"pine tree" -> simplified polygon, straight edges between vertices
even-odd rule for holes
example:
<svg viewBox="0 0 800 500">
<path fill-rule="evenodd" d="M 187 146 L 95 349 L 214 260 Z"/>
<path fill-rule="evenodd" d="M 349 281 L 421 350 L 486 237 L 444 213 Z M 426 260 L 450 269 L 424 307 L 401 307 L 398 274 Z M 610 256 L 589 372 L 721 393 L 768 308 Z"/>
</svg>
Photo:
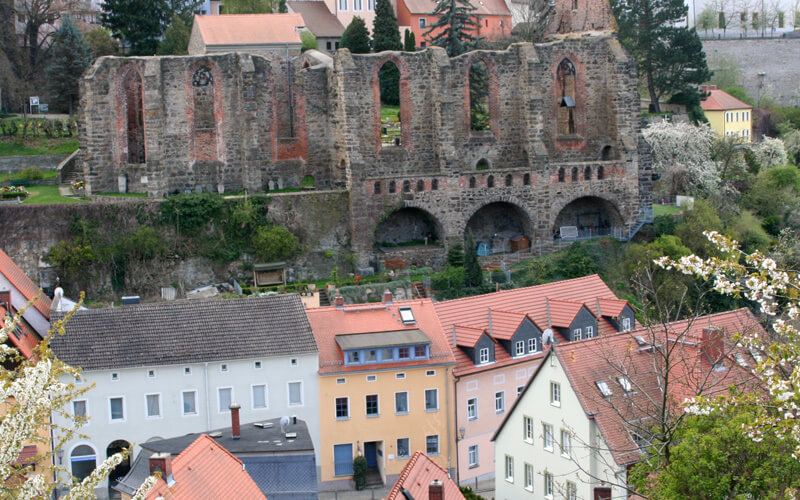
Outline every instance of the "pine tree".
<svg viewBox="0 0 800 500">
<path fill-rule="evenodd" d="M 473 34 L 479 26 L 480 17 L 472 13 L 477 9 L 467 0 L 442 0 L 437 2 L 432 17 L 436 17 L 437 21 L 422 35 L 429 40 L 432 45 L 443 47 L 451 58 L 475 49 L 481 37 Z"/>
<path fill-rule="evenodd" d="M 394 51 L 404 50 L 401 42 L 398 24 L 393 8 L 389 0 L 377 0 L 375 11 L 375 16 L 373 26 L 373 52 L 380 52 L 389 50 Z"/>
<path fill-rule="evenodd" d="M 129 54 L 134 55 L 152 55 L 156 53 L 158 46 L 166 24 L 170 18 L 168 6 L 164 0 L 104 0 L 102 7 L 103 11 L 101 15 L 103 24 L 110 29 L 114 37 L 126 43 L 129 47 Z"/>
<path fill-rule="evenodd" d="M 406 29 L 404 33 L 404 46 L 403 50 L 407 52 L 412 52 L 416 51 L 415 34 L 408 29 Z"/>
<path fill-rule="evenodd" d="M 365 54 L 370 52 L 370 45 L 369 32 L 363 19 L 356 15 L 342 34 L 340 46 L 349 49 L 351 53 L 358 54 Z"/>
<path fill-rule="evenodd" d="M 477 249 L 475 244 L 473 235 L 471 229 L 468 233 L 465 251 L 464 254 L 464 265 L 466 273 L 465 280 L 465 285 L 468 287 L 473 287 L 481 285 L 483 282 L 483 275 L 482 270 L 478 261 Z"/>
<path fill-rule="evenodd" d="M 49 90 L 53 93 L 54 104 L 63 106 L 68 109 L 70 116 L 76 107 L 79 96 L 79 81 L 86 69 L 90 66 L 92 59 L 89 46 L 82 34 L 75 26 L 69 17 L 64 17 L 58 30 L 55 35 L 51 51 L 51 61 L 46 71 Z"/>
<path fill-rule="evenodd" d="M 184 55 L 188 54 L 188 45 L 191 32 L 190 28 L 179 15 L 175 14 L 172 19 L 172 23 L 169 28 L 165 31 L 164 38 L 160 44 L 158 50 L 158 55 Z"/>
</svg>

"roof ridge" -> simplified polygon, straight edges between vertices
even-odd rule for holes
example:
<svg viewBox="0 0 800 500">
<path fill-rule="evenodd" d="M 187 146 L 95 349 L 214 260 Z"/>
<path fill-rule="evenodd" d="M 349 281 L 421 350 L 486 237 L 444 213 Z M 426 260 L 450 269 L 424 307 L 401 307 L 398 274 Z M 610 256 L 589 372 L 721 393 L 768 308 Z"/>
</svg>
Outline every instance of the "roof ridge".
<svg viewBox="0 0 800 500">
<path fill-rule="evenodd" d="M 596 277 L 608 288 L 604 281 L 599 276 L 596 272 L 595 274 L 563 280 L 554 281 L 547 283 L 505 290 L 501 290 L 484 294 L 475 295 L 442 301 L 434 304 L 454 303 L 464 301 L 471 300 L 488 296 L 492 296 L 504 294 L 519 293 L 524 290 L 528 290 L 536 288 L 548 287 L 553 285 L 567 283 L 581 280 L 585 280 Z"/>
<path fill-rule="evenodd" d="M 385 500 L 393 500 L 402 488 L 401 484 L 409 477 L 411 471 L 416 464 L 417 460 L 422 454 L 422 450 L 417 450 L 408 461 L 402 470 Z"/>
</svg>

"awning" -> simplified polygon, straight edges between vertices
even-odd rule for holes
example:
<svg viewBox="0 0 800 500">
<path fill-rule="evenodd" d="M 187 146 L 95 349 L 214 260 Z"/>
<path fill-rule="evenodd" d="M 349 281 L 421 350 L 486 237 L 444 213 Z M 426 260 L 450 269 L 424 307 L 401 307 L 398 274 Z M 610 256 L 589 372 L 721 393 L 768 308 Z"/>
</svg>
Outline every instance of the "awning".
<svg viewBox="0 0 800 500">
<path fill-rule="evenodd" d="M 409 330 L 403 330 L 369 333 L 341 335 L 336 335 L 336 341 L 342 350 L 351 350 L 367 348 L 375 348 L 397 346 L 402 346 L 416 344 L 430 344 L 431 341 L 424 332 L 418 329 L 411 329 Z"/>
</svg>

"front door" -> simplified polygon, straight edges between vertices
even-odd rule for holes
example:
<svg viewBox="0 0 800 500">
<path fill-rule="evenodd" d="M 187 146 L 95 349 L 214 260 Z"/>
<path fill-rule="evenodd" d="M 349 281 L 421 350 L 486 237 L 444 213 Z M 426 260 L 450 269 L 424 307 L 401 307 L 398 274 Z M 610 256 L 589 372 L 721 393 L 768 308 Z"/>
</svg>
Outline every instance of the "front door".
<svg viewBox="0 0 800 500">
<path fill-rule="evenodd" d="M 367 464 L 368 468 L 377 467 L 377 442 L 364 442 L 364 451 Z"/>
</svg>

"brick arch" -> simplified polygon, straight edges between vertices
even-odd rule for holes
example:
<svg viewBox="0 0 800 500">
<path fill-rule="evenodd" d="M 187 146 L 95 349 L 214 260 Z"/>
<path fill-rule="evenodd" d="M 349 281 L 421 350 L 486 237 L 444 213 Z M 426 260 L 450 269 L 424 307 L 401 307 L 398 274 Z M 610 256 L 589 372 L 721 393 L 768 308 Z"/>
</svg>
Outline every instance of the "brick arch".
<svg viewBox="0 0 800 500">
<path fill-rule="evenodd" d="M 597 199 L 613 208 L 622 226 L 626 225 L 628 221 L 625 212 L 621 210 L 618 202 L 592 190 L 588 192 L 582 192 L 573 196 L 555 201 L 551 206 L 550 218 L 550 224 L 553 230 L 557 229 L 556 224 L 560 214 L 571 204 L 582 199 Z"/>
<path fill-rule="evenodd" d="M 120 167 L 130 163 L 146 163 L 146 128 L 144 118 L 144 81 L 141 68 L 135 62 L 128 62 L 120 67 L 117 72 L 115 85 L 117 158 Z"/>
<path fill-rule="evenodd" d="M 556 151 L 571 150 L 579 150 L 585 148 L 587 144 L 587 120 L 586 97 L 586 70 L 581 58 L 572 51 L 564 51 L 555 57 L 549 71 L 551 78 L 551 115 L 553 119 L 552 137 Z M 557 119 L 560 100 L 558 80 L 558 68 L 565 59 L 569 60 L 575 68 L 575 134 L 571 136 L 560 136 L 558 132 Z"/>
<path fill-rule="evenodd" d="M 524 216 L 523 227 L 527 236 L 533 240 L 535 233 L 535 223 L 537 219 L 530 211 L 526 203 L 514 196 L 508 195 L 499 195 L 497 196 L 492 196 L 481 199 L 472 204 L 462 212 L 464 216 L 463 220 L 458 224 L 458 234 L 465 234 L 470 220 L 481 210 L 489 205 L 496 204 L 507 204 L 512 206 Z"/>
<path fill-rule="evenodd" d="M 185 77 L 185 83 L 187 99 L 187 116 L 190 150 L 190 164 L 201 162 L 224 161 L 224 146 L 223 125 L 225 117 L 222 84 L 222 74 L 217 65 L 209 58 L 200 58 L 187 65 Z M 193 81 L 195 74 L 202 68 L 207 68 L 213 81 L 206 85 L 196 85 Z M 210 109 L 198 109 L 199 106 L 210 106 Z M 203 87 L 210 87 L 210 91 L 206 91 Z"/>
<path fill-rule="evenodd" d="M 438 242 L 443 245 L 446 240 L 447 236 L 445 225 L 441 223 L 442 218 L 441 214 L 437 215 L 435 210 L 431 210 L 425 203 L 417 203 L 411 201 L 404 202 L 402 206 L 392 211 L 385 216 L 376 221 L 373 226 L 373 240 L 378 243 L 378 232 L 385 223 L 398 214 L 407 214 L 412 217 L 417 217 L 421 222 L 429 223 L 433 230 L 434 235 L 438 238 Z M 423 237 L 425 235 L 416 235 Z"/>
<path fill-rule="evenodd" d="M 415 118 L 410 93 L 411 80 L 408 67 L 404 60 L 391 51 L 376 60 L 372 72 L 373 101 L 374 105 L 374 120 L 373 124 L 374 130 L 373 137 L 376 153 L 382 149 L 380 138 L 381 133 L 380 110 L 381 105 L 380 98 L 380 89 L 379 72 L 385 63 L 392 62 L 400 71 L 399 86 L 400 111 L 401 115 L 401 146 L 408 151 L 413 150 L 412 137 L 412 122 Z"/>
<path fill-rule="evenodd" d="M 465 124 L 464 133 L 465 140 L 468 140 L 472 131 L 470 125 L 471 120 L 470 111 L 470 97 L 469 74 L 473 64 L 479 61 L 485 64 L 488 70 L 489 92 L 488 99 L 490 130 L 495 137 L 499 138 L 500 133 L 499 116 L 499 88 L 497 74 L 497 66 L 494 60 L 486 54 L 479 51 L 473 51 L 464 56 L 467 60 L 462 75 L 464 111 L 464 118 L 463 123 Z"/>
</svg>

